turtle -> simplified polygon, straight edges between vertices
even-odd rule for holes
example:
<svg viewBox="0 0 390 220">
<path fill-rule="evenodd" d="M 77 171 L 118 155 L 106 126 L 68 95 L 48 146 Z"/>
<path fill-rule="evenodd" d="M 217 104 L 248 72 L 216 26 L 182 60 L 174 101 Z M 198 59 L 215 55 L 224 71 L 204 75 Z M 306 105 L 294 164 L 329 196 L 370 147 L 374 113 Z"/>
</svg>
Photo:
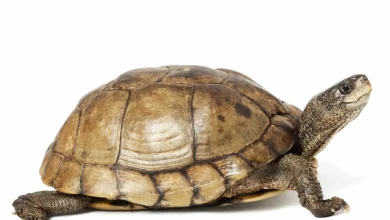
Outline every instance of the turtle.
<svg viewBox="0 0 390 220">
<path fill-rule="evenodd" d="M 40 174 L 44 184 L 53 187 L 56 191 L 41 191 L 20 196 L 12 203 L 16 214 L 23 219 L 43 220 L 55 215 L 70 213 L 87 208 L 103 210 L 131 210 L 181 208 L 197 206 L 215 206 L 256 201 L 275 196 L 288 190 L 296 191 L 301 205 L 317 217 L 328 217 L 340 210 L 349 211 L 349 206 L 343 199 L 336 197 L 324 200 L 316 169 L 318 165 L 315 156 L 326 147 L 333 136 L 358 116 L 367 103 L 372 89 L 368 78 L 364 75 L 354 75 L 343 80 L 314 96 L 308 103 L 304 111 L 277 98 L 249 77 L 239 72 L 227 69 L 213 69 L 201 66 L 174 65 L 161 67 L 136 69 L 124 73 L 114 80 L 95 89 L 83 97 L 68 118 L 47 150 L 40 169 Z"/>
</svg>

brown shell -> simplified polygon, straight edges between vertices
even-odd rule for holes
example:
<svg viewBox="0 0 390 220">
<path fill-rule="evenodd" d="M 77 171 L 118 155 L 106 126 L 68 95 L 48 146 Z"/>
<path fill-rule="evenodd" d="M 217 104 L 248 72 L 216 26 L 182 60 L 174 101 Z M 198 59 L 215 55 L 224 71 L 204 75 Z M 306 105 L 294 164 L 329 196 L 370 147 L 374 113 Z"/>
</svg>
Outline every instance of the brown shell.
<svg viewBox="0 0 390 220">
<path fill-rule="evenodd" d="M 300 112 L 295 107 L 283 103 L 248 77 L 235 71 L 223 69 L 215 70 L 198 66 L 168 66 L 157 68 L 148 68 L 133 70 L 123 74 L 113 81 L 94 90 L 82 98 L 61 129 L 45 156 L 40 172 L 44 183 L 62 192 L 72 194 L 81 194 L 113 200 L 124 200 L 141 206 L 158 208 L 181 207 L 210 203 L 222 197 L 225 191 L 239 180 L 247 176 L 254 168 L 268 163 L 288 151 L 294 144 Z M 105 207 L 102 202 L 98 206 Z"/>
</svg>

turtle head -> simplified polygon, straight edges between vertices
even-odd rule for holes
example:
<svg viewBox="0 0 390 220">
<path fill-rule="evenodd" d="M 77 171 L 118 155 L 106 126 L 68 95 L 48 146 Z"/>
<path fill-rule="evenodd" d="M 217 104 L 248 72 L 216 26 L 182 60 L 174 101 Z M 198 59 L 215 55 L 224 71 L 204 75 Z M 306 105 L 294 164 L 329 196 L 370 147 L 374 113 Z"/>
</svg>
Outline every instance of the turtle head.
<svg viewBox="0 0 390 220">
<path fill-rule="evenodd" d="M 315 111 L 319 112 L 323 118 L 327 120 L 327 122 L 333 122 L 331 126 L 338 126 L 341 124 L 345 124 L 351 121 L 358 116 L 358 115 L 367 103 L 368 102 L 371 90 L 372 90 L 371 85 L 368 79 L 365 75 L 355 75 L 345 79 L 326 90 L 316 95 L 310 102 Z"/>
<path fill-rule="evenodd" d="M 339 82 L 328 89 L 314 96 L 307 105 L 301 116 L 300 128 L 299 135 L 302 146 L 303 156 L 309 158 L 314 156 L 322 150 L 336 133 L 357 117 L 368 102 L 372 88 L 368 78 L 364 75 L 354 75 Z"/>
</svg>

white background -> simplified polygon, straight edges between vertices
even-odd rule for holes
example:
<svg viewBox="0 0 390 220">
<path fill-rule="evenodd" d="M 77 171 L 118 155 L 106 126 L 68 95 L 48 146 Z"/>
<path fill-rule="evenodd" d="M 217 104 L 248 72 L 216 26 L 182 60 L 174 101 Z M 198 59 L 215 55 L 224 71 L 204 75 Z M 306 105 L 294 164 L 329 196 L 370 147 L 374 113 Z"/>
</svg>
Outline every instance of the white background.
<svg viewBox="0 0 390 220">
<path fill-rule="evenodd" d="M 319 176 L 326 197 L 338 196 L 344 198 L 352 208 L 350 214 L 339 214 L 331 219 L 388 219 L 389 175 L 389 103 L 388 77 L 390 70 L 390 4 L 377 1 L 273 1 L 269 3 L 257 1 L 140 1 L 136 2 L 114 1 L 103 3 L 99 1 L 15 1 L 0 2 L 0 134 L 1 204 L 0 219 L 18 219 L 12 215 L 12 201 L 21 194 L 50 188 L 42 184 L 38 172 L 44 152 L 79 99 L 87 92 L 128 70 L 141 67 L 177 64 L 194 64 L 217 68 L 221 67 L 233 69 L 249 75 L 279 98 L 303 108 L 309 99 L 318 92 L 353 74 L 364 73 L 369 77 L 374 89 L 370 102 L 359 118 L 337 135 L 327 148 L 318 157 L 320 163 Z M 177 211 L 139 212 L 104 212 L 94 211 L 77 215 L 57 217 L 53 219 L 183 219 L 283 219 L 314 219 L 310 213 L 301 207 L 295 192 L 290 192 L 278 197 L 260 202 L 223 208 L 194 209 Z"/>
</svg>

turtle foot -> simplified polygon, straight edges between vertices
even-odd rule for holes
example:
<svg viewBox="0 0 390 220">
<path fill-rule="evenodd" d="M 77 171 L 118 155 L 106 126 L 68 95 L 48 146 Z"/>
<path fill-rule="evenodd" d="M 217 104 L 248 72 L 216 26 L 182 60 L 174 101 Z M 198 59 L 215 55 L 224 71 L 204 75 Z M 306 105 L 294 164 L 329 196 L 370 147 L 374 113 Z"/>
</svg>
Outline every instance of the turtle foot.
<svg viewBox="0 0 390 220">
<path fill-rule="evenodd" d="M 55 191 L 39 191 L 41 192 L 30 193 L 20 196 L 13 202 L 13 206 L 17 215 L 22 219 L 29 220 L 45 220 L 52 216 L 70 213 L 78 211 L 83 209 L 87 207 L 91 200 L 91 197 L 80 195 L 76 195 L 66 194 Z"/>
<path fill-rule="evenodd" d="M 21 218 L 21 219 L 28 220 L 46 220 L 47 218 L 47 214 L 44 210 L 40 208 L 30 200 L 26 199 L 22 196 L 17 199 L 12 204 L 15 209 L 15 214 Z"/>
<path fill-rule="evenodd" d="M 333 197 L 333 198 L 327 200 L 323 200 L 309 205 L 308 208 L 316 217 L 327 217 L 331 216 L 336 212 L 340 210 L 342 210 L 346 212 L 350 212 L 350 208 L 348 204 L 342 199 L 337 197 Z"/>
</svg>

